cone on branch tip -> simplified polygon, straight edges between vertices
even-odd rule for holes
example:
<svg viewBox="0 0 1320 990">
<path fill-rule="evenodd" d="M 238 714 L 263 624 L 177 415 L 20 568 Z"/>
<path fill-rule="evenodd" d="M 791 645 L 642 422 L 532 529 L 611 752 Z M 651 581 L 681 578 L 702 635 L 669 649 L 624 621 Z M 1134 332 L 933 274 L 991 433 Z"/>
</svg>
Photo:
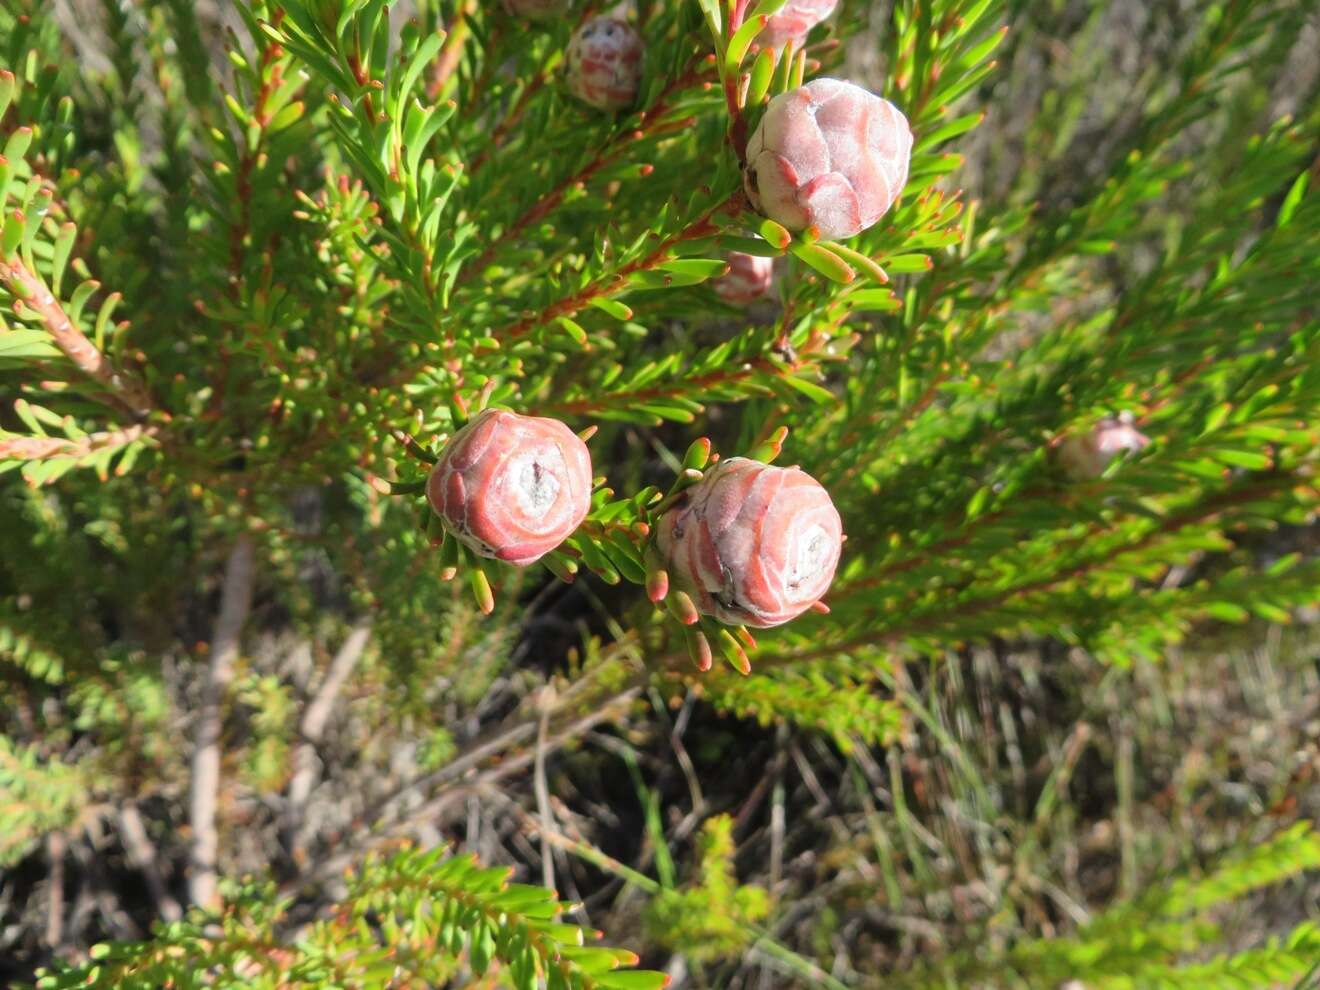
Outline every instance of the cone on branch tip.
<svg viewBox="0 0 1320 990">
<path fill-rule="evenodd" d="M 783 624 L 805 612 L 826 592 L 833 578 L 842 548 L 841 520 L 825 488 L 800 469 L 775 467 L 747 458 L 737 457 L 718 461 L 658 522 L 657 547 L 670 577 L 669 607 L 679 594 L 686 594 L 698 612 L 726 624 L 767 628 Z"/>
<path fill-rule="evenodd" d="M 774 259 L 732 251 L 727 258 L 729 271 L 712 283 L 713 290 L 725 301 L 734 304 L 745 304 L 767 295 L 773 283 L 774 273 Z"/>
<path fill-rule="evenodd" d="M 427 500 L 451 534 L 477 555 L 525 567 L 552 551 L 577 529 L 589 511 L 592 485 L 591 458 L 584 442 L 560 421 L 487 408 L 453 436 L 440 455 L 427 483 Z"/>
<path fill-rule="evenodd" d="M 1075 481 L 1094 480 L 1102 476 L 1110 464 L 1121 454 L 1133 455 L 1146 448 L 1151 441 L 1125 418 L 1104 418 L 1086 432 L 1072 434 L 1064 438 L 1057 447 L 1056 456 L 1063 471 Z"/>
<path fill-rule="evenodd" d="M 774 97 L 748 144 L 743 184 L 748 198 L 756 211 L 795 232 L 812 228 L 817 237 L 831 240 L 851 237 L 874 225 L 892 206 L 907 180 L 913 137 L 904 115 L 891 103 L 850 82 L 821 78 Z"/>
<path fill-rule="evenodd" d="M 800 45 L 812 29 L 831 15 L 838 4 L 838 0 L 789 0 L 780 10 L 772 15 L 754 42 L 761 47 L 779 49 L 791 41 L 796 46 Z"/>
<path fill-rule="evenodd" d="M 579 27 L 570 40 L 566 55 L 567 87 L 572 94 L 589 105 L 604 110 L 620 110 L 631 106 L 636 99 L 641 79 L 643 43 L 637 32 L 627 22 L 611 17 L 604 16 L 591 19 Z"/>
</svg>

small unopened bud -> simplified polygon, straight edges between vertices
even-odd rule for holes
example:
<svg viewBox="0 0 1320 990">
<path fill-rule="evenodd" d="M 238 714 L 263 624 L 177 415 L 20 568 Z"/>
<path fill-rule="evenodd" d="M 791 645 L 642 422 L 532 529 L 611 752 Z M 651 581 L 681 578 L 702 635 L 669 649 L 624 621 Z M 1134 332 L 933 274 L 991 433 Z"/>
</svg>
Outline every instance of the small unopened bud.
<svg viewBox="0 0 1320 990">
<path fill-rule="evenodd" d="M 773 282 L 774 272 L 774 259 L 734 251 L 727 258 L 729 271 L 712 283 L 713 290 L 725 301 L 736 304 L 744 304 L 752 302 L 768 293 Z"/>
<path fill-rule="evenodd" d="M 1122 453 L 1134 454 L 1142 450 L 1150 443 L 1149 439 L 1123 419 L 1108 418 L 1100 421 L 1088 432 L 1069 435 L 1057 447 L 1057 458 L 1065 473 L 1075 480 L 1093 480 L 1102 476 L 1111 462 Z"/>
<path fill-rule="evenodd" d="M 838 0 L 789 0 L 769 20 L 756 39 L 757 45 L 778 49 L 791 40 L 798 45 L 805 39 L 810 30 L 830 16 L 838 4 Z"/>
<path fill-rule="evenodd" d="M 566 55 L 567 84 L 571 93 L 583 101 L 599 109 L 617 110 L 629 107 L 636 99 L 641 77 L 643 43 L 636 31 L 625 22 L 611 17 L 596 17 L 583 24 L 570 40 Z"/>
</svg>

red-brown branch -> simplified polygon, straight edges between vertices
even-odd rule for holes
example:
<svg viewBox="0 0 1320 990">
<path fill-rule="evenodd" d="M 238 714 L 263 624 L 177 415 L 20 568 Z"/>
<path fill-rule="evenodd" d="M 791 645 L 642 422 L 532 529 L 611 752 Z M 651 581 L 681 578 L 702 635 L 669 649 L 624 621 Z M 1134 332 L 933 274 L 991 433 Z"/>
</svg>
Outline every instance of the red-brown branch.
<svg viewBox="0 0 1320 990">
<path fill-rule="evenodd" d="M 42 280 L 15 257 L 8 261 L 0 260 L 0 279 L 6 282 L 25 308 L 37 316 L 57 346 L 82 373 L 105 387 L 115 401 L 137 418 L 144 418 L 155 409 L 155 405 L 144 385 L 134 377 L 118 369 L 74 324 Z"/>
<path fill-rule="evenodd" d="M 626 286 L 628 276 L 636 272 L 651 269 L 670 259 L 668 254 L 677 244 L 713 233 L 716 229 L 712 219 L 715 215 L 738 201 L 740 194 L 736 193 L 729 200 L 709 210 L 682 231 L 664 240 L 649 254 L 624 266 L 608 277 L 596 280 L 574 294 L 549 305 L 536 314 L 519 320 L 493 331 L 491 335 L 498 340 L 515 340 L 524 336 L 536 328 L 561 317 L 571 316 L 589 304 L 593 299 L 611 296 Z"/>
<path fill-rule="evenodd" d="M 428 97 L 433 101 L 441 96 L 449 79 L 460 63 L 465 43 L 472 32 L 467 20 L 476 10 L 476 3 L 470 0 L 458 10 L 448 30 L 447 35 L 436 61 L 427 90 Z"/>
<path fill-rule="evenodd" d="M 662 123 L 660 119 L 668 110 L 670 97 L 701 79 L 703 72 L 694 67 L 678 75 L 658 96 L 653 106 L 640 114 L 641 126 L 616 137 L 612 144 L 602 149 L 585 164 L 542 196 L 489 243 L 479 256 L 465 265 L 456 282 L 461 285 L 469 281 L 496 257 L 501 246 L 527 228 L 541 221 L 559 206 L 569 191 L 588 182 L 601 170 L 619 160 L 632 144 L 656 135 L 684 129 L 695 121 L 691 117 Z M 523 99 L 533 90 L 529 87 Z"/>
<path fill-rule="evenodd" d="M 125 447 L 143 438 L 155 438 L 160 430 L 152 426 L 135 425 L 119 430 L 95 433 L 78 439 L 57 437 L 13 436 L 0 438 L 0 460 L 43 460 L 57 458 L 84 458 L 103 450 Z"/>
</svg>

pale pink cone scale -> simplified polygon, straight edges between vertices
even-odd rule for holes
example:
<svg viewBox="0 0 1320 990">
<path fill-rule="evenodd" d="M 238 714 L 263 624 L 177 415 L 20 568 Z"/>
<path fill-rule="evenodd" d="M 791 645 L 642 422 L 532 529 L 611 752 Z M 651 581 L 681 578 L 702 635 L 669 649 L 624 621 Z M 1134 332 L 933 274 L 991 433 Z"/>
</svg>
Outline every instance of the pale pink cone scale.
<svg viewBox="0 0 1320 990">
<path fill-rule="evenodd" d="M 1057 447 L 1057 457 L 1065 473 L 1075 480 L 1093 480 L 1102 476 L 1109 465 L 1121 453 L 1135 454 L 1150 444 L 1149 439 L 1129 424 L 1118 419 L 1109 418 L 1100 421 L 1088 432 L 1068 436 Z"/>
<path fill-rule="evenodd" d="M 689 593 L 700 612 L 724 623 L 766 628 L 786 623 L 812 607 L 828 589 L 838 564 L 842 542 L 842 522 L 825 488 L 800 469 L 775 467 L 745 458 L 730 458 L 715 465 L 658 524 L 657 544 L 674 586 Z"/>
<path fill-rule="evenodd" d="M 561 422 L 552 419 L 524 416 L 501 410 L 486 410 L 450 438 L 428 480 L 426 497 L 452 534 L 479 555 L 525 567 L 560 545 L 579 526 L 589 510 L 593 476 L 590 455 L 583 441 Z"/>
<path fill-rule="evenodd" d="M 875 224 L 892 206 L 907 180 L 913 138 L 905 117 L 893 104 L 851 83 L 822 77 L 773 99 L 748 144 L 744 184 L 749 200 L 760 213 L 797 232 L 813 225 L 825 239 L 849 238 Z"/>
<path fill-rule="evenodd" d="M 729 271 L 713 282 L 713 289 L 725 301 L 736 304 L 749 303 L 767 294 L 772 286 L 774 271 L 774 259 L 734 252 L 728 256 Z"/>
<path fill-rule="evenodd" d="M 830 16 L 837 6 L 839 0 L 790 0 L 771 18 L 755 40 L 757 45 L 779 49 L 790 40 L 800 45 L 812 28 Z"/>
<path fill-rule="evenodd" d="M 642 40 L 635 30 L 625 22 L 609 17 L 596 17 L 583 24 L 572 36 L 566 54 L 567 86 L 571 93 L 592 106 L 607 110 L 618 110 L 630 106 L 636 99 L 641 77 L 643 50 Z"/>
</svg>

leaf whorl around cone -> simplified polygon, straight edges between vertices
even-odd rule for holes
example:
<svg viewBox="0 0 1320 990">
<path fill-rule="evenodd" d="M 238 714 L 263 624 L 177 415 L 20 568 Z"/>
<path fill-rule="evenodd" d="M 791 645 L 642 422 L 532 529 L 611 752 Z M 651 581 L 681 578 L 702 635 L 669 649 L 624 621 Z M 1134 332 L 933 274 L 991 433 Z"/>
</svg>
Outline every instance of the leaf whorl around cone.
<svg viewBox="0 0 1320 990">
<path fill-rule="evenodd" d="M 501 410 L 487 409 L 449 440 L 426 484 L 428 501 L 451 533 L 480 556 L 501 560 L 519 566 L 529 565 L 561 544 L 581 523 L 589 510 L 593 475 L 590 456 L 585 443 L 564 424 L 554 419 L 524 416 Z"/>
<path fill-rule="evenodd" d="M 907 181 L 913 138 L 906 118 L 893 104 L 852 83 L 823 77 L 774 98 L 748 144 L 744 181 L 749 200 L 760 213 L 795 231 L 814 226 L 826 240 L 851 237 L 875 224 L 891 207 Z"/>
<path fill-rule="evenodd" d="M 839 561 L 842 539 L 842 522 L 826 490 L 799 468 L 783 468 L 737 457 L 721 461 L 686 493 L 686 498 L 660 520 L 657 542 L 674 586 L 687 591 L 701 613 L 728 624 L 766 628 L 786 623 L 811 607 L 828 589 Z"/>
<path fill-rule="evenodd" d="M 624 21 L 610 17 L 596 17 L 583 24 L 572 36 L 566 54 L 567 85 L 571 93 L 584 102 L 599 109 L 616 110 L 630 106 L 636 99 L 642 71 L 643 42 L 635 30 Z"/>
</svg>

